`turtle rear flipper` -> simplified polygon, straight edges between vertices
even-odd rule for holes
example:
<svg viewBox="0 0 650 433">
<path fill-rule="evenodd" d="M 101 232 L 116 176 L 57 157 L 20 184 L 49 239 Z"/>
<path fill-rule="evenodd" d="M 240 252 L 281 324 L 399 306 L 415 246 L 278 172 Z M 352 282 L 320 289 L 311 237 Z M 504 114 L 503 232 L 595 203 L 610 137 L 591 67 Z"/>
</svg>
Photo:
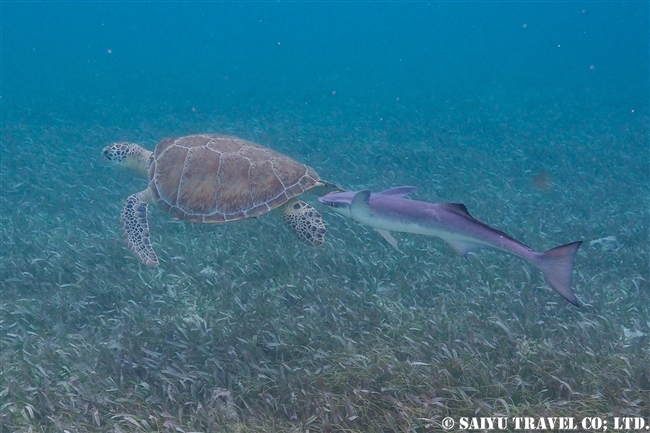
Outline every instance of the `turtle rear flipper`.
<svg viewBox="0 0 650 433">
<path fill-rule="evenodd" d="M 121 223 L 124 237 L 128 247 L 139 260 L 145 265 L 154 267 L 158 265 L 158 259 L 156 254 L 152 247 L 150 240 L 148 217 L 148 204 L 145 200 L 148 191 L 144 191 L 129 196 L 123 207 L 121 215 Z"/>
<path fill-rule="evenodd" d="M 322 245 L 327 230 L 318 211 L 310 205 L 298 199 L 291 201 L 282 207 L 283 217 L 284 222 L 289 228 L 293 232 L 298 236 L 300 240 L 310 246 L 315 247 Z"/>
</svg>

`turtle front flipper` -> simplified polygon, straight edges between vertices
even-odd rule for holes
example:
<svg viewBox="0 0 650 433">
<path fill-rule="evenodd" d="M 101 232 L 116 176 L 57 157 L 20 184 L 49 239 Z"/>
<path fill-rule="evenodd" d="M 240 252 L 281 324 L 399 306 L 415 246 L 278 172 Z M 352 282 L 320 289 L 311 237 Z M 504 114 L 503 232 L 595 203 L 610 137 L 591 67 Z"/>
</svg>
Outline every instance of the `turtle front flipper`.
<svg viewBox="0 0 650 433">
<path fill-rule="evenodd" d="M 298 236 L 300 240 L 310 246 L 316 247 L 322 245 L 327 230 L 318 211 L 310 205 L 300 200 L 295 199 L 289 202 L 282 207 L 283 217 L 284 222 L 289 228 L 293 232 Z"/>
<path fill-rule="evenodd" d="M 158 265 L 158 259 L 156 254 L 152 247 L 150 240 L 148 217 L 148 204 L 146 200 L 148 196 L 148 190 L 129 196 L 123 207 L 121 215 L 121 223 L 124 237 L 127 243 L 128 247 L 143 264 L 154 267 Z"/>
</svg>

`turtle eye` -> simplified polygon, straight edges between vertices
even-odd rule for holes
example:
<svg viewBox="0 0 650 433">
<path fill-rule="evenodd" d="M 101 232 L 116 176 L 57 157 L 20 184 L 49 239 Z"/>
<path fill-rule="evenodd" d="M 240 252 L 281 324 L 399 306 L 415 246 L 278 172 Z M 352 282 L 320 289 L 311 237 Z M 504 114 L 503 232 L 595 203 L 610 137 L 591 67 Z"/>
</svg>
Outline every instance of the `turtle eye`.
<svg viewBox="0 0 650 433">
<path fill-rule="evenodd" d="M 114 145 L 112 145 L 103 149 L 102 154 L 103 157 L 112 162 L 120 162 L 124 160 L 128 153 Z"/>
</svg>

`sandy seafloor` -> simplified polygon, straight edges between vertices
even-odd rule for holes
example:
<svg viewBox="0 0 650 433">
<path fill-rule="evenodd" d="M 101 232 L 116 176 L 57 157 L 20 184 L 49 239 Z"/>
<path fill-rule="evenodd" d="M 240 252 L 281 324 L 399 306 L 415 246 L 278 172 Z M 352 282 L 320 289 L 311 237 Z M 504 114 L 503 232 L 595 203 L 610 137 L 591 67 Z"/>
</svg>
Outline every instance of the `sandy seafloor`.
<svg viewBox="0 0 650 433">
<path fill-rule="evenodd" d="M 535 88 L 503 77 L 462 85 L 462 80 L 411 89 L 408 78 L 365 85 L 363 69 L 306 78 L 294 65 L 274 88 L 237 82 L 226 92 L 230 76 L 218 75 L 223 98 L 212 98 L 193 87 L 174 86 L 177 75 L 165 78 L 164 70 L 134 85 L 109 65 L 89 66 L 71 88 L 47 87 L 59 64 L 50 55 L 20 76 L 19 67 L 30 63 L 5 37 L 2 99 L 0 309 L 0 432 L 295 431 L 439 431 L 446 416 L 516 416 L 623 417 L 650 417 L 650 358 L 649 213 L 647 60 L 635 79 L 615 81 L 616 59 L 605 58 L 585 75 L 607 68 L 612 77 L 576 79 Z M 130 140 L 152 149 L 161 138 L 204 132 L 233 134 L 268 146 L 313 166 L 323 178 L 348 188 L 378 191 L 398 185 L 417 185 L 416 199 L 435 202 L 462 202 L 473 215 L 540 251 L 581 239 L 572 284 L 582 306 L 578 309 L 564 301 L 529 263 L 500 253 L 480 251 L 465 260 L 438 239 L 398 233 L 399 250 L 392 249 L 377 233 L 327 210 L 312 196 L 304 195 L 323 215 L 328 228 L 326 244 L 314 250 L 300 244 L 275 214 L 225 225 L 201 225 L 178 222 L 154 208 L 150 214 L 152 240 L 162 262 L 155 270 L 139 265 L 121 241 L 119 213 L 126 196 L 147 186 L 138 175 L 109 166 L 98 157 L 102 148 L 113 141 Z M 354 93 L 355 81 L 374 90 Z M 109 90 L 96 84 L 110 76 Z M 3 20 L 11 32 L 6 5 Z M 132 87 L 121 91 L 120 79 Z"/>
</svg>

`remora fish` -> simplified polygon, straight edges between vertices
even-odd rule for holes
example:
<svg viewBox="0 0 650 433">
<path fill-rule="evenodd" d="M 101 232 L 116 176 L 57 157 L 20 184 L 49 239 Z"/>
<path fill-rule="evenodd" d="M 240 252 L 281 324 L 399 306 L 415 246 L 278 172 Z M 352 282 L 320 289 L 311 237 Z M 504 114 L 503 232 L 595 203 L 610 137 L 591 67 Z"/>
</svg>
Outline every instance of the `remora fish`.
<svg viewBox="0 0 650 433">
<path fill-rule="evenodd" d="M 418 188 L 410 186 L 401 186 L 373 194 L 368 190 L 352 192 L 332 193 L 319 198 L 320 202 L 330 207 L 337 212 L 376 229 L 393 247 L 397 248 L 397 243 L 389 231 L 396 231 L 427 235 L 441 238 L 455 250 L 464 256 L 473 251 L 488 248 L 511 254 L 528 261 L 538 267 L 552 287 L 568 301 L 578 307 L 578 301 L 571 287 L 571 281 L 575 256 L 582 242 L 578 241 L 554 248 L 542 253 L 536 252 L 507 234 L 489 226 L 471 216 L 464 204 L 450 203 L 430 203 L 403 198 L 409 194 L 415 192 Z"/>
</svg>

